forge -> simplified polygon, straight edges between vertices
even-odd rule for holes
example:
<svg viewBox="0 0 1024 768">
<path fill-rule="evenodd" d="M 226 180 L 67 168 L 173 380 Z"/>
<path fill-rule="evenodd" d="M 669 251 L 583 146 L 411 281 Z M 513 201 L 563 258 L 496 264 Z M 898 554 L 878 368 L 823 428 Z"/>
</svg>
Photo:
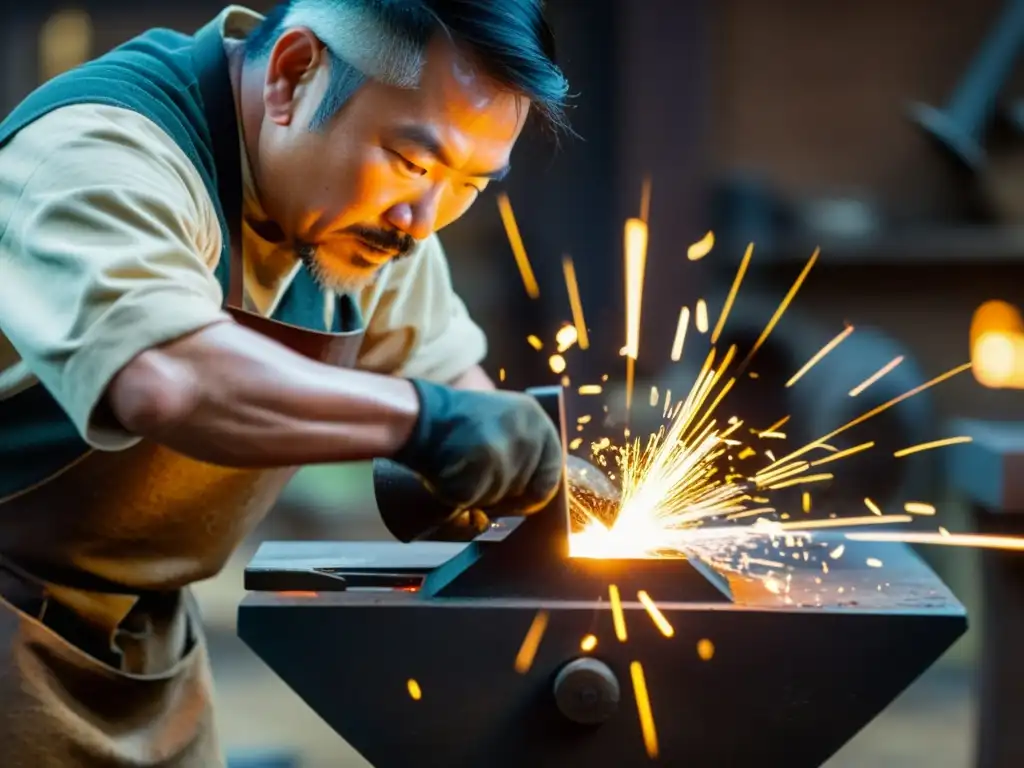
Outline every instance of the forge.
<svg viewBox="0 0 1024 768">
<path fill-rule="evenodd" d="M 967 628 L 965 609 L 923 561 L 904 544 L 845 541 L 841 528 L 813 535 L 822 552 L 844 544 L 845 556 L 832 562 L 827 577 L 814 559 L 791 558 L 785 569 L 786 590 L 766 579 L 722 568 L 700 556 L 614 560 L 569 558 L 570 514 L 565 486 L 547 508 L 525 519 L 500 521 L 472 542 L 269 542 L 262 545 L 246 572 L 247 595 L 239 608 L 238 634 L 307 704 L 376 768 L 522 768 L 526 766 L 627 768 L 653 763 L 708 768 L 753 764 L 808 768 L 820 766 L 942 655 Z M 636 661 L 641 668 L 658 744 L 653 758 L 636 701 Z M 564 432 L 562 393 L 555 387 L 533 392 Z M 651 597 L 672 629 L 670 637 L 653 621 L 638 592 Z M 620 593 L 625 632 L 617 631 L 608 596 L 610 584 Z M 520 663 L 529 635 L 535 640 L 529 665 Z M 402 500 L 390 487 L 389 504 Z M 412 492 L 404 503 L 420 503 Z M 580 642 L 593 634 L 597 645 Z"/>
</svg>

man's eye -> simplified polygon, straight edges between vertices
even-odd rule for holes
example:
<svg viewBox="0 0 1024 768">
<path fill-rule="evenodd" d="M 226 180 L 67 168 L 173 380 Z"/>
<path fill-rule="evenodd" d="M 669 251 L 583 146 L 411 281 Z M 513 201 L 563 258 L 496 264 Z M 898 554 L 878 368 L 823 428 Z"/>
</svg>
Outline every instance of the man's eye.
<svg viewBox="0 0 1024 768">
<path fill-rule="evenodd" d="M 408 173 L 414 176 L 423 176 L 428 172 L 423 168 L 405 158 L 404 156 L 399 153 L 392 150 L 388 150 L 402 168 Z"/>
</svg>

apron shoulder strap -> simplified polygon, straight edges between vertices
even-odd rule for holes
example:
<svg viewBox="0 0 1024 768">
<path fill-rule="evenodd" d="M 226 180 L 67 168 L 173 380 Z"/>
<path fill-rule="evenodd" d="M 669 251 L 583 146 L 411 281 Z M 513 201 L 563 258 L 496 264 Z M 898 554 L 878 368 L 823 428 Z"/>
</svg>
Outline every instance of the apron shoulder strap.
<svg viewBox="0 0 1024 768">
<path fill-rule="evenodd" d="M 228 59 L 224 46 L 219 18 L 202 28 L 194 37 L 192 57 L 204 112 L 207 121 L 215 170 L 218 199 L 214 201 L 222 222 L 222 232 L 225 240 L 218 270 L 227 270 L 226 298 L 228 306 L 240 307 L 242 303 L 242 242 L 241 238 L 242 190 L 241 150 L 235 98 Z"/>
</svg>

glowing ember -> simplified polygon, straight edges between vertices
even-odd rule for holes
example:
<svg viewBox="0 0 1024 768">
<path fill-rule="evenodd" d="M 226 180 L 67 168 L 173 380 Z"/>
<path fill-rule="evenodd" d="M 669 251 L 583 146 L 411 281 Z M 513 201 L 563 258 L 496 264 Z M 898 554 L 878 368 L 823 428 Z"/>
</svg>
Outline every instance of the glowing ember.
<svg viewBox="0 0 1024 768">
<path fill-rule="evenodd" d="M 697 646 L 697 653 L 700 659 L 704 661 L 709 661 L 713 658 L 715 651 L 715 647 L 711 640 L 705 638 L 698 641 Z"/>
<path fill-rule="evenodd" d="M 713 231 L 708 231 L 701 240 L 689 246 L 687 252 L 687 258 L 691 261 L 696 261 L 701 259 L 710 253 L 714 245 L 715 240 Z"/>
<path fill-rule="evenodd" d="M 422 690 L 418 682 L 414 679 L 409 679 L 407 682 L 407 688 L 409 695 L 413 700 L 418 701 L 422 699 Z"/>
<path fill-rule="evenodd" d="M 514 667 L 519 674 L 526 674 L 532 666 L 535 656 L 548 624 L 548 615 L 547 611 L 542 610 L 537 612 L 523 640 L 519 651 L 516 657 Z"/>
</svg>

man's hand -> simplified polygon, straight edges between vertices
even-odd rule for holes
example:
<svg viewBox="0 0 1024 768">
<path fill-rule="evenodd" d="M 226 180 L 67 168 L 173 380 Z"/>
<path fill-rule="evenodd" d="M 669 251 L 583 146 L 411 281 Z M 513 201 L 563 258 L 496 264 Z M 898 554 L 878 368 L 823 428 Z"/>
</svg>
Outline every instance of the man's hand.
<svg viewBox="0 0 1024 768">
<path fill-rule="evenodd" d="M 429 485 L 439 499 L 458 509 L 480 509 L 492 516 L 529 514 L 544 507 L 555 494 L 562 474 L 562 448 L 557 430 L 536 399 L 521 393 L 461 390 L 420 380 L 413 380 L 420 402 L 419 417 L 408 442 L 393 458 L 418 473 Z"/>
</svg>

